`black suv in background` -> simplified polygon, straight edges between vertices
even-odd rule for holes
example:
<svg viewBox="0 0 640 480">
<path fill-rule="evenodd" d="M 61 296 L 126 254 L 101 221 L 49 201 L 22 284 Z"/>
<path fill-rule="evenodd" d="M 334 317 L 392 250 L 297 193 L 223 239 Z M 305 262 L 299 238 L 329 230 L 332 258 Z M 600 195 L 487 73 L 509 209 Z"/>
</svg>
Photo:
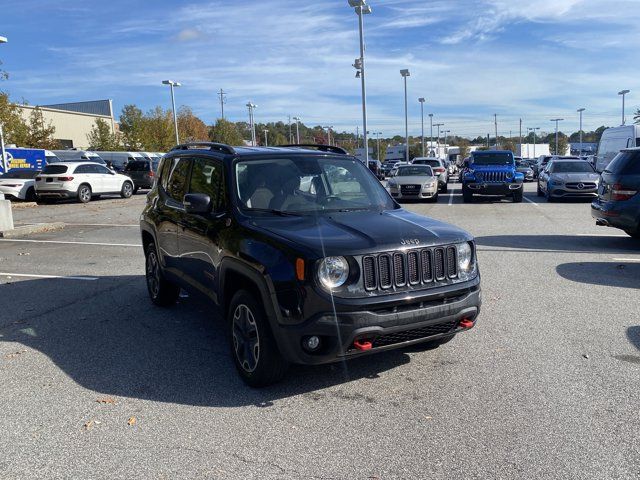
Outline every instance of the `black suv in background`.
<svg viewBox="0 0 640 480">
<path fill-rule="evenodd" d="M 158 166 L 158 161 L 150 160 L 134 160 L 129 162 L 125 165 L 122 173 L 130 177 L 134 183 L 134 195 L 140 188 L 145 189 L 150 189 L 153 187 Z"/>
<path fill-rule="evenodd" d="M 222 310 L 236 368 L 248 385 L 263 386 L 281 379 L 289 363 L 316 364 L 332 362 L 416 343 L 442 344 L 475 325 L 481 305 L 480 280 L 473 237 L 459 228 L 406 211 L 397 204 L 363 163 L 335 146 L 307 146 L 252 148 L 208 143 L 179 145 L 164 157 L 158 171 L 159 178 L 149 195 L 140 223 L 145 256 L 147 285 L 152 302 L 163 307 L 175 304 L 181 288 L 206 295 Z"/>
<path fill-rule="evenodd" d="M 597 225 L 613 227 L 621 229 L 634 238 L 640 239 L 640 148 L 623 149 L 602 172 L 598 194 L 598 198 L 593 201 L 591 211 Z"/>
</svg>

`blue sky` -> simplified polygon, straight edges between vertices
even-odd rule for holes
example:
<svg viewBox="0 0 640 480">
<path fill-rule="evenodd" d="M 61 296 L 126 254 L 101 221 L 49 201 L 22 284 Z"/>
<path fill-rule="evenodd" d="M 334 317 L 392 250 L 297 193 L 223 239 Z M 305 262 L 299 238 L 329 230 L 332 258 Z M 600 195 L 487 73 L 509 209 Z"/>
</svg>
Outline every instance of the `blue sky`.
<svg viewBox="0 0 640 480">
<path fill-rule="evenodd" d="M 157 105 L 169 106 L 169 91 L 160 81 L 171 77 L 184 85 L 176 91 L 178 104 L 187 104 L 209 124 L 220 114 L 216 91 L 222 87 L 228 94 L 225 114 L 231 120 L 245 120 L 247 100 L 257 104 L 256 121 L 286 120 L 288 114 L 300 116 L 306 124 L 334 125 L 335 129 L 353 131 L 360 122 L 360 84 L 351 65 L 358 54 L 357 17 L 345 0 L 261 0 L 187 1 L 3 0 L 0 34 L 9 38 L 9 44 L 0 45 L 0 57 L 11 78 L 1 85 L 17 101 L 24 99 L 33 104 L 112 98 L 117 112 L 127 103 L 134 103 L 145 110 Z M 370 128 L 391 135 L 404 132 L 402 80 L 398 70 L 409 67 L 410 129 L 416 135 L 420 128 L 419 96 L 427 97 L 426 111 L 453 133 L 476 137 L 493 131 L 493 114 L 498 113 L 500 135 L 518 131 L 518 118 L 523 117 L 524 127 L 538 127 L 551 132 L 551 117 L 565 118 L 563 130 L 578 130 L 577 108 L 585 106 L 585 129 L 620 124 L 621 101 L 616 92 L 624 88 L 633 90 L 627 98 L 627 116 L 640 105 L 640 1 L 630 0 L 369 0 L 374 13 L 365 17 L 369 121 Z"/>
</svg>

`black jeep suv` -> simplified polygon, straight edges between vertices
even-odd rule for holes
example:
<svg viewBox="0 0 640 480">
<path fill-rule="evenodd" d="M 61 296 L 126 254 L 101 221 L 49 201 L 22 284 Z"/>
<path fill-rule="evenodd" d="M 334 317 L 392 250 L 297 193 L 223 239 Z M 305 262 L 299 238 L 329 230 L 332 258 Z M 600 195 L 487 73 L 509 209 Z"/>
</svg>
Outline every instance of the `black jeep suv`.
<svg viewBox="0 0 640 480">
<path fill-rule="evenodd" d="M 365 164 L 336 147 L 308 145 L 264 148 L 231 147 L 220 143 L 178 145 L 163 159 L 140 221 L 146 264 L 146 278 L 151 301 L 160 306 L 172 306 L 178 299 L 180 288 L 202 293 L 219 306 L 226 321 L 234 362 L 242 378 L 251 386 L 263 386 L 281 379 L 289 362 L 318 365 L 421 342 L 437 345 L 451 340 L 456 333 L 473 328 L 481 307 L 480 280 L 473 237 L 459 228 L 406 211 L 395 202 Z"/>
</svg>

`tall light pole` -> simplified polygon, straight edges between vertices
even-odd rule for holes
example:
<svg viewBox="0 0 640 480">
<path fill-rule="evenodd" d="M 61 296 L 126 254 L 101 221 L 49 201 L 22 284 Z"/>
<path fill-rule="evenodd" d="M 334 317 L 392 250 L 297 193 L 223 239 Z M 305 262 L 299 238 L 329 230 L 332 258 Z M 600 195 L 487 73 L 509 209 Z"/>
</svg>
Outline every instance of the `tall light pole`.
<svg viewBox="0 0 640 480">
<path fill-rule="evenodd" d="M 439 142 L 440 138 L 440 127 L 446 125 L 443 123 L 438 123 L 438 124 L 433 125 L 437 127 L 437 150 L 436 157 L 439 158 L 440 158 L 440 146 Z"/>
<path fill-rule="evenodd" d="M 299 123 L 301 119 L 300 117 L 296 116 L 297 117 L 293 117 L 293 119 L 296 123 L 296 144 L 300 144 L 299 124 Z"/>
<path fill-rule="evenodd" d="M 246 105 L 248 109 L 249 113 L 249 125 L 251 130 L 252 146 L 256 146 L 257 142 L 256 135 L 254 117 L 254 111 L 256 107 L 258 106 L 250 102 L 249 101 Z"/>
<path fill-rule="evenodd" d="M 556 119 L 551 119 L 552 122 L 555 122 L 556 126 L 555 127 L 555 155 L 559 155 L 558 148 L 558 126 L 559 122 L 564 120 L 565 119 L 558 118 Z"/>
<path fill-rule="evenodd" d="M 424 130 L 424 108 L 425 98 L 422 97 L 417 100 L 420 102 L 421 106 L 421 136 L 422 152 L 422 156 L 425 157 L 425 151 Z"/>
<path fill-rule="evenodd" d="M 379 162 L 380 158 L 380 138 L 379 136 L 383 133 L 381 132 L 373 132 L 374 136 L 375 135 L 376 135 L 377 147 L 377 156 L 376 158 Z M 372 133 L 372 132 L 368 132 L 368 133 Z"/>
<path fill-rule="evenodd" d="M 630 90 L 623 90 L 617 93 L 622 96 L 622 125 L 626 125 L 625 110 L 625 98 L 626 94 L 630 93 Z"/>
<path fill-rule="evenodd" d="M 408 164 L 409 162 L 409 145 L 408 122 L 408 116 L 407 83 L 407 79 L 410 75 L 409 69 L 403 69 L 399 71 L 404 81 L 404 98 L 405 120 L 405 130 L 406 148 L 405 159 Z"/>
<path fill-rule="evenodd" d="M 175 81 L 169 80 L 165 80 L 161 83 L 170 86 L 172 104 L 174 121 L 176 144 L 177 146 L 180 142 L 179 141 L 177 117 L 175 102 L 174 88 L 182 85 L 180 83 Z"/>
<path fill-rule="evenodd" d="M 498 138 L 497 119 L 497 114 L 494 114 L 494 120 L 495 132 L 496 146 L 496 150 L 500 149 L 499 148 L 498 142 Z"/>
<path fill-rule="evenodd" d="M 432 113 L 429 114 L 430 120 L 430 145 L 429 143 L 430 149 L 430 155 L 433 148 L 433 144 L 432 146 L 433 140 L 433 118 L 434 114 Z"/>
<path fill-rule="evenodd" d="M 580 123 L 579 135 L 580 137 L 580 151 L 579 155 L 580 157 L 583 153 L 583 113 L 585 110 L 585 108 L 581 108 L 576 111 L 579 113 Z"/>
<path fill-rule="evenodd" d="M 3 169 L 5 173 L 8 171 L 8 166 L 4 144 L 3 130 L 3 126 L 0 122 L 0 152 L 2 156 L 3 165 Z M 0 36 L 0 43 L 7 43 L 8 41 L 7 37 Z"/>
<path fill-rule="evenodd" d="M 528 129 L 529 131 L 533 131 L 534 137 L 534 142 L 533 157 L 535 158 L 536 156 L 536 154 L 535 156 L 537 140 L 536 135 L 536 130 L 540 130 L 540 127 L 529 127 Z"/>
<path fill-rule="evenodd" d="M 443 133 L 445 134 L 444 143 L 445 152 L 446 152 L 445 156 L 448 161 L 448 156 L 447 141 L 448 135 L 450 132 L 450 130 L 445 130 Z"/>
<path fill-rule="evenodd" d="M 269 130 L 267 129 L 262 130 L 264 131 L 265 145 L 265 147 L 268 146 L 268 136 Z"/>
<path fill-rule="evenodd" d="M 330 145 L 331 145 L 331 129 L 334 127 L 332 126 L 325 126 L 322 128 L 327 129 L 327 144 Z"/>
<path fill-rule="evenodd" d="M 358 15 L 359 31 L 360 57 L 355 61 L 354 66 L 358 71 L 356 75 L 360 77 L 361 81 L 362 111 L 363 121 L 364 143 L 365 147 L 364 160 L 365 165 L 368 165 L 368 149 L 367 126 L 366 93 L 365 70 L 365 55 L 364 32 L 364 28 L 363 15 L 372 13 L 371 7 L 367 5 L 366 0 L 348 0 L 348 4 L 355 9 L 355 13 Z"/>
</svg>

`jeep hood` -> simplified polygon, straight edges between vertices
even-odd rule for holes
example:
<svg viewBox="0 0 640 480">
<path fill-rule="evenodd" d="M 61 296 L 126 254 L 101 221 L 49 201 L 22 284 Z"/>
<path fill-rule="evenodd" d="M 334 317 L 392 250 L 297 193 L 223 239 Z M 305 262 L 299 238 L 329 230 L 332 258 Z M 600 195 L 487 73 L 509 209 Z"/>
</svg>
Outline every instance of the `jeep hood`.
<svg viewBox="0 0 640 480">
<path fill-rule="evenodd" d="M 251 222 L 253 226 L 276 235 L 296 246 L 302 246 L 314 251 L 318 257 L 334 255 L 356 255 L 397 250 L 404 248 L 416 248 L 435 245 L 441 245 L 471 240 L 472 236 L 463 230 L 451 225 L 401 209 L 379 213 L 369 211 L 336 213 L 317 215 L 307 215 L 299 217 L 266 217 L 256 218 Z"/>
</svg>

